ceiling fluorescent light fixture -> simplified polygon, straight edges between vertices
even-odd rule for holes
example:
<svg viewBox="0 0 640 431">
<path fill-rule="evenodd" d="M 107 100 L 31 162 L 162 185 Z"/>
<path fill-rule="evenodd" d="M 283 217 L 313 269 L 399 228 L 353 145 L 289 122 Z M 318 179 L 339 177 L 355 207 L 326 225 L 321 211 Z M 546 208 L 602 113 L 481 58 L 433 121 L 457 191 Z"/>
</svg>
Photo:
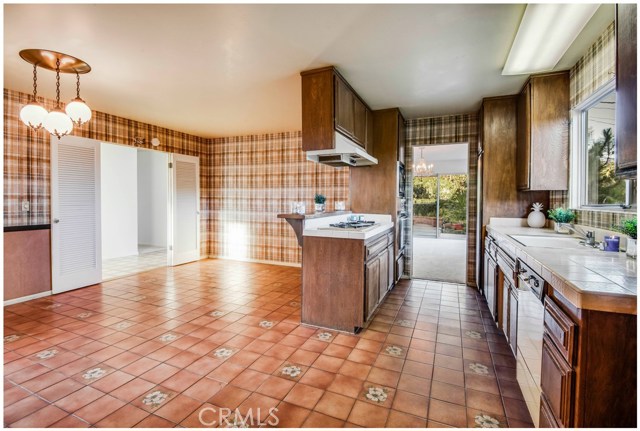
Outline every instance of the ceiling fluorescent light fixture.
<svg viewBox="0 0 640 431">
<path fill-rule="evenodd" d="M 574 4 L 528 4 L 501 75 L 512 75 L 527 74 L 548 71 L 553 69 L 600 6 L 599 4 Z"/>
</svg>

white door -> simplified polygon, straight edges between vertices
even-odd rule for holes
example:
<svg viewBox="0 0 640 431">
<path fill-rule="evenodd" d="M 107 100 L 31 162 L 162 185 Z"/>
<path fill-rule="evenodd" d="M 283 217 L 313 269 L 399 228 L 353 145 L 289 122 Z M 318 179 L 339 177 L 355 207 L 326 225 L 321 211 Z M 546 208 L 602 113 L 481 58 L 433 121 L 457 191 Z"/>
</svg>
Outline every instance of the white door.
<svg viewBox="0 0 640 431">
<path fill-rule="evenodd" d="M 171 205 L 170 260 L 170 265 L 178 265 L 198 260 L 200 256 L 200 220 L 199 157 L 171 154 Z"/>
<path fill-rule="evenodd" d="M 58 293 L 99 283 L 102 279 L 100 197 L 100 142 L 94 140 L 66 135 L 63 139 L 51 138 L 51 208 L 52 230 L 52 292 Z"/>
</svg>

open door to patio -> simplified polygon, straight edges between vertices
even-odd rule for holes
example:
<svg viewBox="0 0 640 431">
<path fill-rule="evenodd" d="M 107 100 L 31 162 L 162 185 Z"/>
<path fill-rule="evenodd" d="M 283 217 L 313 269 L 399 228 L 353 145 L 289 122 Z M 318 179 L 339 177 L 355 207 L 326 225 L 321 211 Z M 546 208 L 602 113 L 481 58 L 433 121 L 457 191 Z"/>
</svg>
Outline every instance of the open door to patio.
<svg viewBox="0 0 640 431">
<path fill-rule="evenodd" d="M 416 162 L 413 168 L 413 224 L 412 228 L 413 260 L 412 277 L 464 283 L 466 272 L 467 208 L 467 187 L 468 183 L 467 166 L 467 144 L 452 144 L 415 147 L 413 157 Z"/>
</svg>

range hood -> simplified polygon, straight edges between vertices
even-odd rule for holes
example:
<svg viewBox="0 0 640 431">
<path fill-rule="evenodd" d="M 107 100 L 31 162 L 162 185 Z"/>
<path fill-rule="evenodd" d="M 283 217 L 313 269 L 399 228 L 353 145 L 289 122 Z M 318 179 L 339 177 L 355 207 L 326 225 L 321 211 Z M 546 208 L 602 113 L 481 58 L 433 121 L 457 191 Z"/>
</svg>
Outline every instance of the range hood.
<svg viewBox="0 0 640 431">
<path fill-rule="evenodd" d="M 369 154 L 361 147 L 351 141 L 339 132 L 335 132 L 335 139 L 334 137 L 335 148 L 331 149 L 310 151 L 306 151 L 307 160 L 328 165 L 334 167 L 339 167 L 350 166 L 354 167 L 374 165 L 378 165 L 378 160 Z"/>
</svg>

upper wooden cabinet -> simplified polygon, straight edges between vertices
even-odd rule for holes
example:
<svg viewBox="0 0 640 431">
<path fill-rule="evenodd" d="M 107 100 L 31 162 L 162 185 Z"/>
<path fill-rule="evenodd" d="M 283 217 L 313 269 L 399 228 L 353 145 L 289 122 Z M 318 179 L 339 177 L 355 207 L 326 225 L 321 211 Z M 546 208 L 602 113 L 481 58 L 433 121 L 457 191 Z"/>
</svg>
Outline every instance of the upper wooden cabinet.
<svg viewBox="0 0 640 431">
<path fill-rule="evenodd" d="M 303 138 L 302 147 L 303 151 L 309 151 L 331 149 L 335 147 L 335 130 L 364 149 L 367 153 L 372 154 L 372 145 L 373 117 L 369 108 L 333 66 L 302 72 L 302 130 Z"/>
<path fill-rule="evenodd" d="M 516 173 L 518 190 L 567 190 L 569 173 L 569 71 L 555 73 L 532 76 L 527 82 L 518 97 L 517 108 L 517 168 Z"/>
<path fill-rule="evenodd" d="M 637 170 L 637 136 L 636 132 L 637 122 L 637 40 L 636 32 L 637 28 L 637 4 L 616 4 L 616 104 L 616 174 L 622 176 L 635 177 Z"/>
</svg>

